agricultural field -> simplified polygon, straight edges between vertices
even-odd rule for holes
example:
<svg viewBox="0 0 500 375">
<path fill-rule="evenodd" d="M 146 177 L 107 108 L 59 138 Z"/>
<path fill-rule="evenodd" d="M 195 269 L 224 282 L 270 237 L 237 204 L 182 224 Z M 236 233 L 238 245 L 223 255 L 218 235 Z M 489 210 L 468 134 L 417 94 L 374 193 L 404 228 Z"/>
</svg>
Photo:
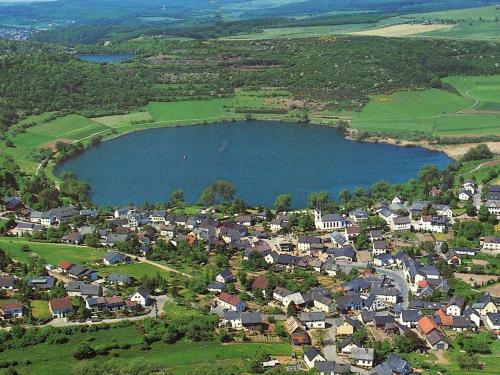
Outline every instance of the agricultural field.
<svg viewBox="0 0 500 375">
<path fill-rule="evenodd" d="M 399 25 L 384 26 L 386 27 L 365 30 L 352 32 L 351 35 L 370 36 L 393 37 L 405 37 L 412 36 L 424 33 L 431 32 L 438 30 L 449 29 L 453 27 L 452 25 L 436 24 L 429 25 L 417 24 L 397 24 Z"/>
<path fill-rule="evenodd" d="M 353 123 L 357 129 L 373 132 L 394 133 L 419 133 L 436 136 L 493 135 L 500 135 L 500 111 L 495 110 L 500 104 L 500 99 L 493 93 L 500 88 L 500 75 L 488 77 L 445 77 L 444 82 L 454 87 L 460 94 L 449 91 L 434 89 L 398 92 L 391 95 L 381 95 L 373 96 L 368 104 L 358 113 L 354 114 Z"/>
<path fill-rule="evenodd" d="M 199 100 L 190 100 L 175 102 L 151 102 L 146 108 L 154 121 L 166 123 L 199 122 L 206 120 L 209 121 L 224 118 L 231 118 L 235 116 L 231 109 L 235 101 L 231 98 L 221 98 L 223 99 Z"/>
<path fill-rule="evenodd" d="M 4 250 L 10 257 L 21 262 L 26 263 L 36 254 L 40 258 L 44 259 L 46 263 L 55 265 L 62 260 L 66 260 L 75 263 L 83 263 L 90 262 L 103 257 L 105 254 L 105 250 L 92 248 L 83 246 L 79 246 L 51 243 L 30 242 L 22 238 L 4 237 L 0 237 L 0 248 Z M 23 251 L 23 246 L 28 246 L 30 251 Z"/>
<path fill-rule="evenodd" d="M 149 350 L 142 350 L 143 344 L 143 338 L 134 327 L 122 327 L 118 325 L 111 325 L 109 329 L 101 329 L 95 332 L 73 334 L 68 336 L 69 342 L 63 345 L 45 343 L 27 347 L 22 350 L 6 350 L 0 354 L 0 358 L 19 362 L 16 368 L 20 374 L 27 374 L 54 375 L 72 373 L 74 369 L 79 368 L 79 362 L 73 358 L 72 353 L 79 343 L 86 342 L 91 338 L 90 344 L 98 348 L 118 344 L 122 347 L 126 344 L 130 345 L 130 349 L 114 349 L 112 357 L 100 356 L 80 362 L 83 365 L 87 364 L 108 362 L 112 367 L 123 366 L 133 366 L 140 367 L 156 364 L 175 374 L 191 374 L 195 365 L 198 373 L 204 373 L 210 371 L 215 371 L 219 368 L 230 368 L 239 369 L 243 372 L 248 369 L 248 363 L 259 354 L 265 352 L 273 355 L 290 356 L 291 350 L 289 343 L 266 344 L 260 343 L 225 344 L 215 343 L 195 343 L 183 340 L 175 344 L 168 345 L 160 341 L 152 344 Z M 30 360 L 27 365 L 26 358 Z"/>
</svg>

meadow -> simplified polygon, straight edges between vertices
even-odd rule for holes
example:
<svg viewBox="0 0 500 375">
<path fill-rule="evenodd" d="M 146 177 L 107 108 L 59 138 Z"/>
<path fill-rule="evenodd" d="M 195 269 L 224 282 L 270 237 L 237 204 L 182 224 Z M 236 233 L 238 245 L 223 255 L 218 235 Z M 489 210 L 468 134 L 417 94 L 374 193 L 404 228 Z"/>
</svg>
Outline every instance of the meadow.
<svg viewBox="0 0 500 375">
<path fill-rule="evenodd" d="M 434 89 L 415 91 L 403 91 L 388 95 L 378 95 L 371 97 L 370 101 L 359 113 L 354 113 L 353 124 L 357 129 L 372 132 L 395 133 L 419 133 L 431 136 L 453 136 L 496 135 L 500 134 L 500 112 L 496 108 L 500 108 L 500 97 L 494 93 L 500 89 L 500 75 L 484 77 L 447 77 L 443 81 L 453 87 L 458 92 Z"/>
<path fill-rule="evenodd" d="M 84 263 L 91 262 L 105 256 L 105 250 L 92 248 L 83 246 L 79 246 L 51 243 L 31 242 L 23 238 L 7 237 L 0 237 L 0 248 L 7 252 L 9 257 L 24 263 L 28 263 L 35 254 L 40 258 L 44 259 L 46 263 L 56 265 L 62 260 L 66 260 L 75 263 Z M 23 251 L 23 246 L 28 246 L 30 251 Z"/>
<path fill-rule="evenodd" d="M 289 343 L 267 344 L 261 343 L 221 344 L 216 342 L 204 343 L 194 343 L 186 340 L 170 345 L 159 342 L 153 343 L 148 350 L 143 350 L 143 340 L 137 329 L 128 326 L 124 327 L 117 324 L 94 332 L 78 333 L 67 336 L 69 340 L 66 344 L 62 345 L 44 343 L 28 347 L 22 349 L 6 350 L 0 353 L 0 361 L 16 361 L 20 363 L 16 368 L 19 374 L 61 375 L 71 373 L 79 367 L 79 362 L 72 357 L 72 352 L 79 343 L 86 342 L 97 348 L 118 344 L 122 346 L 126 344 L 130 345 L 130 349 L 114 349 L 111 356 L 100 356 L 80 362 L 82 365 L 101 364 L 107 362 L 115 368 L 121 365 L 143 366 L 156 365 L 176 374 L 185 374 L 192 373 L 194 364 L 198 373 L 215 371 L 219 368 L 233 368 L 242 372 L 248 369 L 250 361 L 256 358 L 258 354 L 265 352 L 274 355 L 290 356 L 291 350 Z M 30 363 L 25 363 L 28 358 Z"/>
</svg>

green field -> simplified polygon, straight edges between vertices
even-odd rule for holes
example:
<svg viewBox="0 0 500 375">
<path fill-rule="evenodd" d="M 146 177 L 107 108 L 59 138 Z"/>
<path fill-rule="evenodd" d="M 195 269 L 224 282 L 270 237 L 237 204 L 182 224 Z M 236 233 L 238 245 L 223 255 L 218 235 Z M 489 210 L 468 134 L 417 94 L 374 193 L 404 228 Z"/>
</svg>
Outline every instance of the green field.
<svg viewBox="0 0 500 375">
<path fill-rule="evenodd" d="M 374 95 L 361 112 L 354 114 L 353 123 L 357 129 L 373 132 L 394 133 L 422 133 L 427 135 L 444 136 L 452 136 L 500 134 L 500 110 L 495 110 L 500 104 L 500 96 L 495 94 L 500 88 L 500 75 L 488 77 L 445 77 L 444 82 L 456 88 L 461 94 L 457 94 L 449 91 L 434 89 L 399 92 L 389 95 Z"/>
<path fill-rule="evenodd" d="M 477 170 L 474 169 L 486 161 L 480 160 L 478 161 L 470 161 L 464 162 L 462 166 L 455 176 L 455 185 L 459 186 L 460 176 L 463 176 L 466 180 L 473 179 L 480 183 L 488 179 L 489 174 L 492 170 L 496 171 L 500 176 L 500 162 L 495 165 L 487 165 L 483 166 Z"/>
<path fill-rule="evenodd" d="M 190 100 L 175 102 L 152 102 L 147 106 L 147 110 L 151 116 L 155 121 L 168 123 L 191 122 L 216 120 L 220 118 L 227 118 L 236 116 L 231 110 L 234 103 L 234 98 L 221 98 L 223 99 L 200 100 Z"/>
<path fill-rule="evenodd" d="M 125 125 L 130 125 L 134 122 L 143 121 L 147 121 L 151 120 L 151 115 L 147 112 L 136 112 L 128 114 L 107 116 L 95 118 L 91 119 L 94 121 L 105 125 L 109 127 L 113 128 Z"/>
<path fill-rule="evenodd" d="M 486 21 L 495 21 L 497 17 L 500 18 L 500 5 L 493 5 L 491 6 L 450 10 L 422 13 L 404 15 L 405 18 L 424 19 L 442 19 L 458 21 L 463 20 L 470 21 L 474 20 L 477 21 L 481 20 Z"/>
<path fill-rule="evenodd" d="M 61 244 L 49 243 L 30 242 L 22 238 L 4 237 L 0 237 L 0 248 L 4 250 L 12 258 L 21 262 L 25 263 L 29 262 L 30 257 L 37 255 L 49 264 L 56 265 L 62 260 L 66 260 L 75 263 L 81 263 L 90 262 L 104 257 L 105 250 L 92 248 L 83 246 L 77 246 Z M 22 245 L 28 245 L 31 251 L 26 252 L 21 250 Z"/>
<path fill-rule="evenodd" d="M 151 276 L 157 273 L 164 274 L 167 272 L 160 269 L 150 264 L 144 263 L 132 263 L 130 264 L 125 264 L 117 265 L 106 267 L 97 268 L 98 273 L 102 276 L 104 276 L 110 273 L 116 273 L 128 275 L 132 276 L 138 280 L 145 276 Z"/>
<path fill-rule="evenodd" d="M 31 300 L 30 303 L 31 312 L 34 318 L 38 320 L 43 320 L 48 319 L 52 316 L 49 307 L 48 302 L 43 300 Z"/>
<path fill-rule="evenodd" d="M 176 374 L 192 374 L 194 366 L 199 374 L 219 368 L 233 368 L 237 371 L 243 372 L 248 371 L 249 362 L 259 353 L 265 352 L 274 355 L 290 355 L 292 350 L 288 343 L 268 344 L 259 343 L 255 344 L 250 343 L 225 345 L 218 343 L 194 343 L 186 341 L 182 341 L 172 345 L 167 345 L 160 341 L 152 344 L 149 350 L 141 350 L 142 344 L 142 337 L 134 327 L 120 327 L 114 324 L 110 329 L 94 332 L 73 334 L 68 336 L 69 342 L 63 345 L 45 343 L 20 349 L 6 350 L 0 353 L 0 361 L 16 361 L 20 363 L 16 368 L 20 374 L 58 375 L 72 373 L 79 362 L 73 358 L 71 353 L 80 342 L 88 342 L 96 348 L 114 344 L 131 344 L 130 349 L 115 349 L 112 356 L 100 356 L 80 363 L 100 363 L 109 362 L 109 364 L 134 366 L 138 367 L 155 364 L 167 369 Z M 26 359 L 30 360 L 31 364 L 25 364 Z"/>
</svg>

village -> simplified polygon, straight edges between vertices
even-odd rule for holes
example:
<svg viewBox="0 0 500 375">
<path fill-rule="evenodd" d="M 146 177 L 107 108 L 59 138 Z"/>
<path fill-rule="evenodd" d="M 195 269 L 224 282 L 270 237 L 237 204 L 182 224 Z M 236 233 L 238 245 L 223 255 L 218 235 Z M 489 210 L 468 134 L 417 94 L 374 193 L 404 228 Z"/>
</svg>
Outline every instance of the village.
<svg viewBox="0 0 500 375">
<path fill-rule="evenodd" d="M 64 326 L 158 317 L 165 303 L 174 299 L 158 285 L 152 288 L 130 275 L 113 272 L 113 266 L 145 263 L 167 269 L 168 265 L 160 255 L 160 250 L 175 252 L 182 248 L 202 250 L 206 263 L 217 257 L 219 270 L 212 280 L 208 280 L 191 306 L 219 316 L 221 329 L 236 337 L 287 340 L 295 348 L 302 348 L 302 355 L 284 363 L 271 357 L 260 365 L 264 368 L 285 365 L 288 372 L 313 369 L 322 374 L 412 374 L 415 366 L 395 352 L 381 358 L 377 344 L 390 341 L 420 353 L 447 351 L 460 333 L 500 335 L 499 294 L 484 290 L 471 271 L 490 267 L 485 259 L 497 259 L 500 252 L 500 236 L 478 236 L 479 247 L 449 246 L 458 223 L 479 220 L 464 213 L 458 218 L 449 205 L 420 200 L 410 202 L 397 195 L 389 201 L 381 201 L 370 207 L 358 207 L 345 212 L 325 213 L 319 208 L 309 210 L 273 212 L 248 209 L 233 215 L 222 215 L 211 207 L 194 214 L 176 214 L 166 209 L 143 209 L 132 206 L 111 211 L 69 206 L 58 207 L 45 212 L 33 211 L 18 198 L 10 197 L 5 200 L 3 218 L 12 222 L 8 234 L 12 238 L 31 239 L 29 251 L 36 251 L 38 238 L 58 228 L 69 228 L 58 240 L 83 252 L 87 245 L 105 250 L 102 258 L 80 264 L 61 258 L 57 264 L 45 263 L 34 272 L 22 274 L 18 263 L 5 268 L 0 278 L 1 294 L 12 302 L 0 306 L 2 325 L 6 329 L 21 322 L 25 324 Z M 480 187 L 475 181 L 464 181 L 456 192 L 457 200 L 471 205 L 494 221 L 500 219 L 500 185 Z M 51 314 L 43 321 L 33 322 L 30 304 L 14 299 L 20 293 L 27 299 L 46 300 Z M 456 284 L 450 286 L 450 278 L 471 273 L 464 284 L 470 288 L 466 293 L 455 294 Z M 431 197 L 441 195 L 440 188 L 434 187 L 428 192 Z M 498 282 L 498 269 L 494 266 L 491 281 Z M 296 230 L 297 220 L 306 222 L 304 230 Z M 481 188 L 486 189 L 481 198 Z M 192 275 L 177 271 L 187 277 Z"/>
</svg>

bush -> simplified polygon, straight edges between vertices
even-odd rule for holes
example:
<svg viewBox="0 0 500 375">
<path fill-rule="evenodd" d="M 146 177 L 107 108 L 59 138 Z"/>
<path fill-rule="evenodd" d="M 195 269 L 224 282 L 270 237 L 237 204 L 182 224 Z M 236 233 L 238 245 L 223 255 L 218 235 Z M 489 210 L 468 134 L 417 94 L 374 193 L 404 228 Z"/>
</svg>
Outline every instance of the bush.
<svg viewBox="0 0 500 375">
<path fill-rule="evenodd" d="M 72 354 L 75 359 L 79 360 L 88 359 L 92 358 L 96 356 L 96 352 L 90 345 L 82 343 L 74 350 Z"/>
</svg>

